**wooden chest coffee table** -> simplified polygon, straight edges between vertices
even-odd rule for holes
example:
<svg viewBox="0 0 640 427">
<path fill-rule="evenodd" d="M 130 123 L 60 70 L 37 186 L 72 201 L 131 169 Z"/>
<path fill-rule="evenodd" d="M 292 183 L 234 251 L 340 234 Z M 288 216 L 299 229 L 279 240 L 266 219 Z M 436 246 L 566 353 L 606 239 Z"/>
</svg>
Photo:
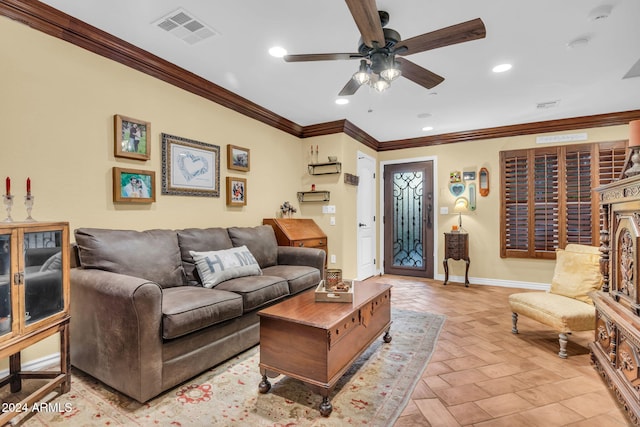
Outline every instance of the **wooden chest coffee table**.
<svg viewBox="0 0 640 427">
<path fill-rule="evenodd" d="M 354 301 L 350 303 L 316 302 L 314 289 L 258 312 L 260 319 L 260 370 L 263 377 L 258 390 L 263 393 L 270 391 L 271 385 L 267 377 L 282 374 L 301 380 L 322 396 L 323 400 L 319 408 L 321 415 L 328 417 L 332 411 L 329 395 L 340 378 L 357 358 L 379 336 L 384 332 L 384 342 L 392 341 L 389 332 L 391 321 L 390 309 L 391 285 L 372 283 L 354 282 Z"/>
</svg>

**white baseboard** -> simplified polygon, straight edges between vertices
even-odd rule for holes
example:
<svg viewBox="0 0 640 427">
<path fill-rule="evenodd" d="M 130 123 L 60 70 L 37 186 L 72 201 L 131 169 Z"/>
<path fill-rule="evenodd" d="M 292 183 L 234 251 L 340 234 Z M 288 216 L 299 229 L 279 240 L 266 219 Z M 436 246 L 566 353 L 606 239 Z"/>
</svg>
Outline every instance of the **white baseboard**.
<svg viewBox="0 0 640 427">
<path fill-rule="evenodd" d="M 25 363 L 21 367 L 23 371 L 34 371 L 43 370 L 47 368 L 57 364 L 59 367 L 60 356 L 60 352 L 54 353 L 38 359 Z M 9 375 L 9 369 L 4 370 L 0 371 L 0 378 L 3 378 Z"/>
<path fill-rule="evenodd" d="M 499 279 L 494 279 L 473 277 L 469 277 L 470 285 L 475 285 L 494 286 L 534 290 L 548 291 L 550 288 L 550 284 L 532 282 L 514 281 Z M 449 282 L 464 283 L 464 276 L 453 276 L 449 275 Z M 444 281 L 444 275 L 438 274 L 433 279 Z"/>
</svg>

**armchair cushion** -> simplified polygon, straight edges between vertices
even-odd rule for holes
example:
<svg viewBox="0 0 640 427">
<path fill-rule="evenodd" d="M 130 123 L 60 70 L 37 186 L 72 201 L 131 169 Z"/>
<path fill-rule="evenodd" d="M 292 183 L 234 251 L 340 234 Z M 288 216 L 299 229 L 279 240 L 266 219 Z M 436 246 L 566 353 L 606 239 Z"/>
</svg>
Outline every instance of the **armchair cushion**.
<svg viewBox="0 0 640 427">
<path fill-rule="evenodd" d="M 592 302 L 588 294 L 601 288 L 603 280 L 599 265 L 600 255 L 599 249 L 596 247 L 574 244 L 570 244 L 563 250 L 559 248 L 556 252 L 556 261 L 554 273 L 551 283 L 550 293 L 568 297 L 591 304 Z"/>
<path fill-rule="evenodd" d="M 512 312 L 520 314 L 547 325 L 560 332 L 583 331 L 593 330 L 595 323 L 595 310 L 594 306 L 572 298 L 568 298 L 563 296 L 545 292 L 525 292 L 509 295 L 509 302 Z"/>
</svg>

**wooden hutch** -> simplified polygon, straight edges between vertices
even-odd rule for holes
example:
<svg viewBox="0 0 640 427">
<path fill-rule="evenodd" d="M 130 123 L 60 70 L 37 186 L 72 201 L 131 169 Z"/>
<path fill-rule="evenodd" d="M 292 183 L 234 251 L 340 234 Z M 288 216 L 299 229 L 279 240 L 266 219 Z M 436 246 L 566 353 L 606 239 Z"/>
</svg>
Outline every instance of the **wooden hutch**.
<svg viewBox="0 0 640 427">
<path fill-rule="evenodd" d="M 595 341 L 591 345 L 591 358 L 597 370 L 614 392 L 617 398 L 624 407 L 634 425 L 640 425 L 640 293 L 639 289 L 640 241 L 640 174 L 599 187 L 596 191 L 599 196 L 602 216 L 601 233 L 601 268 L 604 278 L 602 290 L 592 295 L 596 310 Z"/>
<path fill-rule="evenodd" d="M 272 226 L 274 230 L 278 244 L 281 246 L 289 246 L 306 247 L 322 249 L 328 254 L 327 249 L 327 236 L 320 228 L 313 219 L 270 218 L 264 218 L 263 224 Z M 325 259 L 325 267 L 326 265 L 326 257 Z"/>
</svg>

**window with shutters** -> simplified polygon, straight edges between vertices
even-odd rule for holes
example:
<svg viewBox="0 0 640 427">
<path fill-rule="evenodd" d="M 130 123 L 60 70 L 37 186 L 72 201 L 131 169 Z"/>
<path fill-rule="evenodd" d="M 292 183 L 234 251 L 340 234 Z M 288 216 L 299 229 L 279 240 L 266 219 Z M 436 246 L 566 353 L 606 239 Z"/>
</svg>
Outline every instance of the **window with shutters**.
<svg viewBox="0 0 640 427">
<path fill-rule="evenodd" d="M 548 147 L 500 152 L 501 184 L 501 257 L 555 258 L 555 249 L 564 247 L 570 243 L 590 245 L 599 245 L 599 203 L 591 190 L 618 179 L 625 165 L 627 141 L 612 142 Z"/>
</svg>

